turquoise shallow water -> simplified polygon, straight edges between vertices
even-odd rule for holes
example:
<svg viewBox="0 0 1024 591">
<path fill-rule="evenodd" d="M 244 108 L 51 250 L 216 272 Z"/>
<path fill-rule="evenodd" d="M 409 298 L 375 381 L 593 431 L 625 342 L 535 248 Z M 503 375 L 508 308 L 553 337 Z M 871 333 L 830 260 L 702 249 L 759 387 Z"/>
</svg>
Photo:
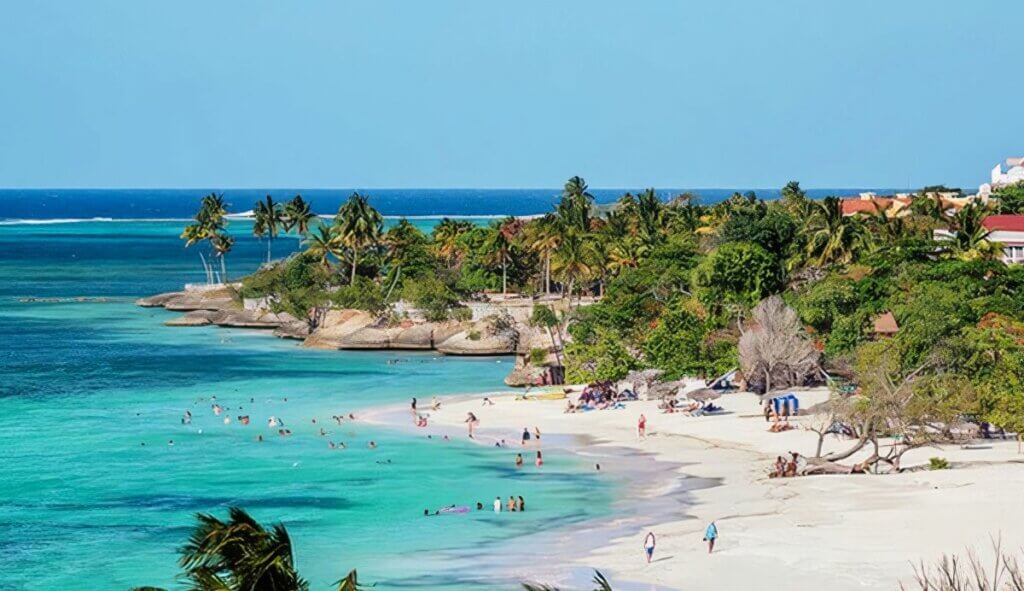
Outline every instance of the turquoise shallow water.
<svg viewBox="0 0 1024 591">
<path fill-rule="evenodd" d="M 260 519 L 283 521 L 292 533 L 299 567 L 315 589 L 324 589 L 353 567 L 380 589 L 505 589 L 495 556 L 514 561 L 524 536 L 584 522 L 607 511 L 614 485 L 597 478 L 572 456 L 550 452 L 543 471 L 513 469 L 509 451 L 435 439 L 359 422 L 337 426 L 328 417 L 419 396 L 500 389 L 510 359 L 450 359 L 427 353 L 358 353 L 311 351 L 255 331 L 162 327 L 167 312 L 132 306 L 133 297 L 174 289 L 201 276 L 195 253 L 183 250 L 177 238 L 181 222 L 94 223 L 0 226 L 0 400 L 0 454 L 5 468 L 0 496 L 0 552 L 5 566 L 0 589 L 37 590 L 65 588 L 122 589 L 141 584 L 173 585 L 177 547 L 185 540 L 195 511 L 221 512 L 229 505 L 245 506 Z M 422 508 L 491 500 L 513 494 L 526 496 L 529 512 L 518 514 L 473 513 L 469 515 L 423 518 Z M 264 249 L 233 224 L 239 243 L 228 264 L 236 272 L 251 271 Z M 233 415 L 250 414 L 252 425 L 225 424 L 209 410 L 211 395 Z M 265 424 L 270 414 L 282 418 L 295 435 L 283 439 Z M 329 450 L 326 440 L 348 442 L 348 450 Z M 191 426 L 179 423 L 186 408 L 195 415 Z M 281 254 L 295 239 L 281 239 L 274 248 Z M 79 302 L 75 298 L 100 296 L 107 300 Z M 23 301 L 31 295 L 57 301 Z M 371 438 L 380 444 L 377 450 L 367 449 Z"/>
</svg>

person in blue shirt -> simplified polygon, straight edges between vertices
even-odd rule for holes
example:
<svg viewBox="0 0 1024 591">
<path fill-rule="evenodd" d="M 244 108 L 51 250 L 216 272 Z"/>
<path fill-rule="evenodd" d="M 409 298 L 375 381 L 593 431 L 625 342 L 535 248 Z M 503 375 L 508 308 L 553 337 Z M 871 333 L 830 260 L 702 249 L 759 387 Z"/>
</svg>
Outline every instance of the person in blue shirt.
<svg viewBox="0 0 1024 591">
<path fill-rule="evenodd" d="M 717 528 L 714 522 L 713 522 L 708 525 L 705 534 L 704 539 L 708 544 L 709 554 L 713 552 L 713 550 L 718 534 Z"/>
</svg>

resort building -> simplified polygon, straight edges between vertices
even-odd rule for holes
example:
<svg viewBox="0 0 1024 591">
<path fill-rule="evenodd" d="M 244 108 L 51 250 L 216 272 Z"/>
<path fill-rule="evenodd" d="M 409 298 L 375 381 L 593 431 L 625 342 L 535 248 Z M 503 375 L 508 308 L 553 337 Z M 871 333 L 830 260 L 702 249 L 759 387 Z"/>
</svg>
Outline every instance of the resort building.
<svg viewBox="0 0 1024 591">
<path fill-rule="evenodd" d="M 1015 264 L 1024 263 L 1024 215 L 992 215 L 985 218 L 981 224 L 990 232 L 988 241 L 998 243 L 1003 246 L 1003 255 L 1002 260 L 1007 264 Z"/>
<path fill-rule="evenodd" d="M 900 217 L 910 212 L 909 207 L 913 198 L 908 194 L 899 194 L 892 196 L 879 196 L 872 192 L 864 192 L 855 197 L 846 197 L 842 199 L 841 204 L 843 216 L 850 216 L 858 214 L 874 215 L 883 211 L 889 217 Z"/>
<path fill-rule="evenodd" d="M 983 184 L 979 187 L 978 195 L 987 197 L 995 189 L 1006 186 L 1024 182 L 1024 157 L 1013 157 L 1005 160 L 1006 171 L 1004 172 L 1002 164 L 996 164 L 990 173 L 990 182 Z"/>
<path fill-rule="evenodd" d="M 842 212 L 845 217 L 860 214 L 873 215 L 883 211 L 887 217 L 894 218 L 902 217 L 911 213 L 910 206 L 914 199 L 923 198 L 939 200 L 947 213 L 954 213 L 980 196 L 965 196 L 958 192 L 949 191 L 947 192 L 931 192 L 923 194 L 900 193 L 886 196 L 879 196 L 872 192 L 865 192 L 853 197 L 844 197 L 841 201 Z M 988 199 L 984 196 L 983 201 Z"/>
</svg>

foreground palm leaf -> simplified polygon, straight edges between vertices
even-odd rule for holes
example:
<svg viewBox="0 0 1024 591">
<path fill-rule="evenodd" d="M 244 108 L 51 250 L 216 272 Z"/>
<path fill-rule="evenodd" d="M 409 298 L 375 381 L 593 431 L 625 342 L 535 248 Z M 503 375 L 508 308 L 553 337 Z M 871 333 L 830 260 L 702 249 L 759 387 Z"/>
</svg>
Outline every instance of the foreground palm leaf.
<svg viewBox="0 0 1024 591">
<path fill-rule="evenodd" d="M 612 591 L 612 587 L 606 577 L 599 571 L 595 570 L 594 576 L 592 580 L 596 586 L 593 591 Z M 523 583 L 522 586 L 525 591 L 560 591 L 559 588 L 544 584 Z"/>
</svg>

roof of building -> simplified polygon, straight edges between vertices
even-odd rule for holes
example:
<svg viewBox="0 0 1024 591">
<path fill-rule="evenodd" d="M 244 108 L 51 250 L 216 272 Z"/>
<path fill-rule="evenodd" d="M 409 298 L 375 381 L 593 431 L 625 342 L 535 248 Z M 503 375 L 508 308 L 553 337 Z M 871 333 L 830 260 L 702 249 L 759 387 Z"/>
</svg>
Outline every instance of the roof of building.
<svg viewBox="0 0 1024 591">
<path fill-rule="evenodd" d="M 898 332 L 899 328 L 897 323 L 892 313 L 890 312 L 886 312 L 874 318 L 873 325 L 873 332 L 877 334 L 894 334 Z"/>
<path fill-rule="evenodd" d="M 1015 231 L 1024 232 L 1024 215 L 1019 215 L 1002 214 L 998 215 L 990 215 L 983 220 L 982 224 L 987 230 L 994 231 Z"/>
<path fill-rule="evenodd" d="M 843 198 L 841 202 L 842 214 L 847 216 L 859 213 L 865 213 L 872 214 L 887 210 L 896 202 L 904 206 L 908 205 L 911 200 L 909 197 L 875 197 L 859 197 Z"/>
</svg>

